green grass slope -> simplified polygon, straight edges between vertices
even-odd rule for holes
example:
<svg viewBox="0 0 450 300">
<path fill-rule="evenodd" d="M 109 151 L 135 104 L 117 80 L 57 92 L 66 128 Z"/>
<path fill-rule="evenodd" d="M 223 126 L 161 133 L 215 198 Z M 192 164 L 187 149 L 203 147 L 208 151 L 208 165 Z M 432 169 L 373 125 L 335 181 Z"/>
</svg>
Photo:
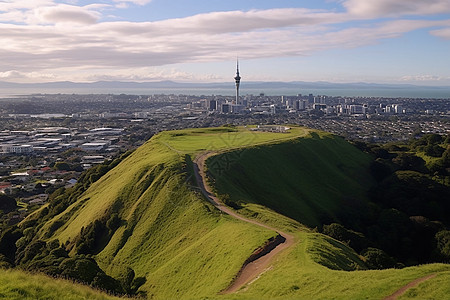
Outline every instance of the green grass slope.
<svg viewBox="0 0 450 300">
<path fill-rule="evenodd" d="M 409 292 L 407 299 L 448 299 L 449 285 L 444 283 L 450 281 L 450 266 L 443 264 L 433 264 L 401 269 L 371 270 L 350 271 L 330 269 L 317 263 L 324 260 L 337 266 L 344 266 L 351 267 L 355 263 L 350 263 L 351 251 L 343 246 L 338 246 L 327 238 L 319 234 L 303 232 L 294 233 L 299 241 L 293 248 L 281 254 L 270 270 L 261 275 L 259 279 L 232 295 L 217 296 L 216 299 L 375 299 L 382 299 L 392 294 L 400 288 L 412 281 L 430 274 L 438 274 L 435 278 L 428 280 Z"/>
<path fill-rule="evenodd" d="M 91 289 L 91 288 L 68 281 L 55 279 L 42 275 L 25 273 L 20 271 L 10 270 L 4 270 L 0 269 L 0 298 L 12 300 L 17 299 L 29 299 L 38 300 L 42 299 L 51 300 L 49 299 L 81 300 L 85 299 L 100 300 L 126 299 L 111 296 L 99 291 Z"/>
<path fill-rule="evenodd" d="M 282 214 L 309 226 L 315 226 L 355 215 L 349 209 L 366 210 L 366 193 L 372 183 L 368 169 L 371 158 L 342 139 L 326 133 L 311 132 L 307 137 L 273 145 L 252 147 L 241 151 L 226 153 L 210 158 L 208 162 L 208 169 L 218 193 L 223 195 L 227 194 L 232 199 L 240 204 L 255 203 L 268 207 Z"/>
<path fill-rule="evenodd" d="M 343 190 L 349 190 L 348 196 L 358 198 L 370 183 L 353 179 L 352 175 L 339 179 L 342 174 L 363 174 L 368 159 L 348 144 L 327 134 L 301 128 L 294 128 L 288 133 L 255 132 L 245 128 L 212 128 L 164 132 L 152 138 L 91 186 L 75 203 L 46 223 L 37 235 L 46 240 L 58 239 L 70 246 L 81 236 L 82 230 L 97 220 L 105 220 L 115 213 L 121 219 L 120 224 L 110 237 L 104 240 L 94 256 L 98 263 L 109 275 L 117 276 L 127 267 L 133 268 L 137 277 L 145 276 L 147 281 L 141 288 L 149 298 L 160 299 L 241 298 L 245 299 L 380 298 L 388 295 L 412 279 L 434 272 L 450 271 L 447 265 L 435 265 L 397 270 L 348 272 L 349 270 L 364 269 L 364 264 L 350 248 L 323 235 L 311 232 L 298 222 L 279 213 L 280 212 L 312 224 L 322 217 L 316 211 L 321 211 L 332 217 L 337 215 L 337 207 L 345 200 Z M 283 164 L 285 172 L 277 171 L 278 186 L 268 181 L 257 182 L 254 178 L 243 177 L 248 183 L 248 191 L 232 180 L 224 181 L 231 188 L 226 192 L 233 196 L 237 195 L 248 203 L 241 211 L 281 229 L 291 232 L 296 237 L 296 244 L 283 252 L 273 261 L 273 265 L 249 286 L 233 295 L 219 295 L 220 291 L 226 288 L 250 254 L 276 233 L 232 218 L 219 212 L 204 199 L 195 185 L 192 174 L 192 161 L 196 154 L 205 151 L 230 151 L 240 157 L 260 155 L 260 159 L 251 162 L 267 166 L 264 170 L 252 170 L 248 175 L 258 172 L 269 177 L 274 163 Z M 263 202 L 251 198 L 256 188 L 253 184 L 266 184 L 271 187 L 272 195 Z M 289 205 L 276 207 L 268 200 L 278 198 L 276 191 L 284 192 Z M 290 166 L 294 160 L 295 165 L 309 164 L 312 173 L 302 172 Z M 319 162 L 322 169 L 297 155 L 298 151 L 310 154 L 309 160 Z M 303 204 L 295 197 L 289 197 L 288 192 L 298 193 L 297 184 L 301 187 Z M 284 149 L 285 157 L 272 158 L 270 154 L 275 149 Z M 303 209 L 315 212 L 309 220 Z M 287 209 L 298 207 L 292 216 Z M 326 189 L 334 196 L 328 196 L 320 190 Z M 309 183 L 317 192 L 308 192 Z M 233 166 L 231 174 L 240 175 Z M 312 153 L 320 153 L 323 157 L 314 157 Z M 232 160 L 225 164 L 232 165 L 237 163 Z M 331 188 L 332 184 L 346 186 Z"/>
<path fill-rule="evenodd" d="M 232 218 L 226 215 L 221 214 L 205 201 L 192 182 L 190 161 L 196 153 L 205 149 L 224 149 L 295 137 L 304 133 L 304 129 L 297 129 L 288 134 L 255 133 L 251 131 L 223 128 L 222 129 L 188 130 L 172 132 L 165 132 L 151 139 L 90 187 L 80 198 L 67 209 L 45 224 L 39 233 L 43 238 L 48 237 L 55 222 L 62 225 L 47 239 L 57 239 L 61 242 L 70 244 L 79 237 L 82 229 L 87 227 L 96 220 L 100 220 L 114 213 L 122 220 L 121 225 L 95 256 L 98 264 L 112 276 L 118 276 L 127 265 L 134 269 L 137 277 L 145 276 L 147 281 L 142 288 L 149 296 L 159 298 L 197 298 L 216 294 L 226 288 L 251 253 L 276 233 Z"/>
</svg>

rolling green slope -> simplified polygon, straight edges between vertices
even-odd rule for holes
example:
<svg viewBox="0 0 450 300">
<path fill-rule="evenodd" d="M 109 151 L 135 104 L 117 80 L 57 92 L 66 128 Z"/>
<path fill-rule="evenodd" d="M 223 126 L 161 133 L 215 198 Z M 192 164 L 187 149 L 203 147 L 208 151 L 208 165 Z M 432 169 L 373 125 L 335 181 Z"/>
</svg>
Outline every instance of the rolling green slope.
<svg viewBox="0 0 450 300">
<path fill-rule="evenodd" d="M 210 158 L 208 162 L 208 169 L 218 193 L 222 195 L 226 194 L 234 201 L 240 204 L 254 203 L 262 205 L 309 226 L 317 226 L 323 223 L 328 223 L 356 215 L 349 209 L 358 210 L 358 216 L 363 210 L 368 211 L 366 193 L 372 182 L 368 169 L 370 162 L 370 157 L 343 140 L 330 134 L 313 132 L 307 137 L 283 143 L 249 148 L 238 152 L 229 152 Z"/>
<path fill-rule="evenodd" d="M 254 133 L 248 130 L 224 129 L 189 130 L 163 133 L 151 139 L 90 187 L 77 201 L 42 227 L 39 234 L 43 238 L 48 237 L 54 223 L 63 224 L 49 237 L 72 246 L 77 239 L 84 239 L 81 231 L 97 220 L 107 220 L 111 214 L 117 214 L 121 220 L 121 224 L 104 246 L 95 255 L 100 266 L 112 276 L 118 276 L 128 266 L 134 269 L 137 277 L 145 276 L 147 280 L 142 289 L 147 291 L 148 295 L 163 298 L 191 297 L 196 298 L 216 294 L 227 287 L 251 253 L 276 233 L 232 218 L 217 211 L 203 199 L 196 187 L 192 186 L 191 157 L 206 146 L 210 149 L 226 149 L 233 145 L 237 147 L 274 140 L 290 138 L 303 134 L 304 129 L 297 129 L 289 134 Z"/>
<path fill-rule="evenodd" d="M 294 248 L 281 254 L 270 270 L 261 275 L 259 279 L 246 288 L 239 291 L 235 294 L 217 297 L 217 299 L 375 299 L 382 299 L 390 295 L 405 285 L 414 280 L 430 274 L 437 274 L 437 276 L 417 286 L 410 294 L 409 299 L 417 295 L 416 299 L 448 299 L 450 288 L 446 283 L 450 278 L 450 266 L 443 264 L 433 264 L 399 269 L 346 271 L 342 270 L 332 270 L 315 262 L 323 260 L 337 264 L 345 264 L 351 255 L 351 251 L 336 245 L 324 236 L 319 234 L 300 232 L 296 234 L 299 242 Z M 327 255 L 319 252 L 330 251 Z M 347 265 L 351 267 L 351 263 Z"/>
<path fill-rule="evenodd" d="M 74 255 L 87 230 L 96 222 L 108 223 L 115 215 L 119 220 L 110 235 L 103 235 L 93 254 L 100 267 L 115 278 L 129 266 L 135 271 L 136 277 L 145 276 L 147 282 L 140 288 L 149 298 L 160 299 L 243 298 L 245 299 L 300 298 L 344 298 L 364 298 L 369 295 L 378 299 L 388 295 L 410 280 L 430 273 L 450 270 L 447 265 L 436 265 L 397 270 L 371 271 L 348 271 L 365 269 L 364 263 L 352 249 L 326 236 L 312 232 L 298 221 L 313 225 L 324 218 L 341 218 L 342 214 L 341 206 L 347 201 L 363 200 L 364 191 L 372 183 L 363 179 L 368 162 L 367 157 L 344 141 L 325 133 L 294 127 L 287 133 L 254 132 L 246 128 L 220 128 L 184 130 L 160 133 L 139 148 L 87 189 L 71 206 L 45 223 L 36 236 L 47 241 L 56 239 L 65 244 Z M 215 181 L 217 190 L 245 203 L 241 212 L 293 234 L 296 240 L 295 245 L 285 250 L 273 261 L 273 265 L 249 286 L 233 295 L 218 295 L 228 286 L 251 253 L 277 232 L 234 219 L 221 213 L 205 200 L 196 186 L 192 171 L 192 160 L 199 153 L 206 151 L 231 151 L 232 156 L 219 155 L 226 167 Z M 260 190 L 269 196 L 257 200 Z M 214 165 L 209 160 L 208 169 L 214 173 Z M 369 284 L 364 283 L 372 278 L 377 279 Z M 281 154 L 274 158 L 274 152 Z"/>
<path fill-rule="evenodd" d="M 111 296 L 99 291 L 91 289 L 91 288 L 68 281 L 55 279 L 42 275 L 23 273 L 25 272 L 10 270 L 4 270 L 0 269 L 0 298 L 12 300 L 33 299 L 33 300 L 46 299 L 84 300 L 82 299 L 102 300 L 125 299 Z"/>
</svg>

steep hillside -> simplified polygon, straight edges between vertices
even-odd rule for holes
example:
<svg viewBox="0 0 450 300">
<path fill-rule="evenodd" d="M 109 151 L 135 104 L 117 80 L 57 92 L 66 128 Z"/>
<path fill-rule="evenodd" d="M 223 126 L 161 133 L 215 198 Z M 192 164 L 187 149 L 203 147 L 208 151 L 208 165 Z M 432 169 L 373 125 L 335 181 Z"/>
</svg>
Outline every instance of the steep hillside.
<svg viewBox="0 0 450 300">
<path fill-rule="evenodd" d="M 342 139 L 326 133 L 311 132 L 307 137 L 279 144 L 252 147 L 241 151 L 224 153 L 210 158 L 208 162 L 210 176 L 219 195 L 225 195 L 248 210 L 252 210 L 252 206 L 245 206 L 249 203 L 261 205 L 272 209 L 279 213 L 312 227 L 325 223 L 342 220 L 363 217 L 362 212 L 370 212 L 367 203 L 367 193 L 372 183 L 371 176 L 369 172 L 370 156 L 357 149 Z"/>
<path fill-rule="evenodd" d="M 413 279 L 433 273 L 441 273 L 426 283 L 442 282 L 442 278 L 450 269 L 448 265 L 435 265 L 398 270 L 370 271 L 349 271 L 366 269 L 364 261 L 348 246 L 321 234 L 312 232 L 297 220 L 312 225 L 326 218 L 343 218 L 341 206 L 348 201 L 365 204 L 364 193 L 371 182 L 364 179 L 368 161 L 366 156 L 344 141 L 326 133 L 295 127 L 285 133 L 258 132 L 243 128 L 225 128 L 198 129 L 164 132 L 154 137 L 97 180 L 85 191 L 74 199 L 68 208 L 58 211 L 47 220 L 44 209 L 33 217 L 45 220 L 34 232 L 31 219 L 21 225 L 23 234 L 48 243 L 57 239 L 73 255 L 84 255 L 95 258 L 99 266 L 114 278 L 120 278 L 128 268 L 133 268 L 136 277 L 145 277 L 145 283 L 139 288 L 150 298 L 160 299 L 243 298 L 251 299 L 294 298 L 384 298 Z M 233 280 L 246 260 L 261 246 L 277 235 L 276 231 L 243 221 L 221 212 L 203 197 L 195 181 L 192 162 L 197 155 L 206 151 L 217 153 L 231 151 L 232 156 L 220 155 L 223 169 L 224 180 L 217 178 L 216 189 L 222 194 L 229 194 L 228 204 L 245 206 L 239 212 L 292 235 L 295 243 L 277 255 L 255 281 L 234 294 L 220 295 Z M 258 189 L 269 195 L 260 201 L 253 198 Z M 257 179 L 255 174 L 267 175 L 269 179 Z M 245 167 L 244 176 L 240 174 L 239 163 Z M 215 167 L 211 159 L 208 169 L 213 172 Z M 248 165 L 241 161 L 244 157 L 248 157 Z M 239 180 L 231 180 L 227 176 L 237 176 Z M 304 172 L 298 166 L 308 166 Z M 354 179 L 354 173 L 362 177 Z M 274 151 L 280 154 L 273 158 Z"/>
<path fill-rule="evenodd" d="M 117 214 L 120 219 L 120 225 L 106 242 L 93 253 L 100 266 L 114 277 L 119 275 L 126 266 L 132 267 L 137 276 L 145 276 L 147 280 L 143 287 L 149 294 L 167 298 L 184 296 L 199 297 L 214 294 L 227 287 L 247 257 L 256 249 L 276 233 L 220 214 L 202 198 L 198 191 L 190 184 L 190 165 L 189 150 L 185 153 L 181 153 L 184 149 L 178 150 L 169 143 L 184 138 L 182 131 L 174 133 L 164 133 L 152 139 L 94 184 L 70 207 L 43 226 L 39 234 L 43 237 L 48 235 L 49 229 L 55 222 L 64 224 L 49 237 L 72 246 L 72 254 L 77 251 L 77 240 L 83 240 L 82 228 L 87 228 L 97 220 L 108 220 L 112 214 Z M 207 135 L 200 132 L 191 135 L 194 139 L 198 137 L 211 139 L 215 131 L 211 130 Z M 182 142 L 190 148 L 192 143 Z"/>
</svg>

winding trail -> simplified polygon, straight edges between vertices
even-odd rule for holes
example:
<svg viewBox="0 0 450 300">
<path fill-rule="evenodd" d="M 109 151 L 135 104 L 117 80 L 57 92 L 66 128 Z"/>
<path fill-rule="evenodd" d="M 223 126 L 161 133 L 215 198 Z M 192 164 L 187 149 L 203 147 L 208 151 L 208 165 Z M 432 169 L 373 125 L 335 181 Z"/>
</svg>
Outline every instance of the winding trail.
<svg viewBox="0 0 450 300">
<path fill-rule="evenodd" d="M 386 300 L 395 300 L 400 296 L 404 294 L 407 290 L 418 285 L 419 284 L 436 276 L 436 274 L 431 274 L 417 279 L 409 283 L 398 290 L 389 296 L 383 299 Z"/>
<path fill-rule="evenodd" d="M 203 194 L 211 204 L 221 211 L 239 220 L 249 223 L 271 230 L 276 231 L 284 240 L 279 243 L 273 250 L 249 263 L 244 265 L 228 288 L 227 288 L 220 293 L 227 294 L 235 292 L 248 283 L 252 282 L 268 269 L 272 259 L 283 250 L 294 244 L 294 237 L 291 235 L 264 224 L 257 221 L 246 218 L 240 215 L 225 205 L 216 197 L 207 183 L 205 171 L 205 161 L 210 157 L 219 153 L 211 151 L 209 152 L 204 152 L 197 155 L 193 162 L 195 176 L 197 183 Z"/>
</svg>

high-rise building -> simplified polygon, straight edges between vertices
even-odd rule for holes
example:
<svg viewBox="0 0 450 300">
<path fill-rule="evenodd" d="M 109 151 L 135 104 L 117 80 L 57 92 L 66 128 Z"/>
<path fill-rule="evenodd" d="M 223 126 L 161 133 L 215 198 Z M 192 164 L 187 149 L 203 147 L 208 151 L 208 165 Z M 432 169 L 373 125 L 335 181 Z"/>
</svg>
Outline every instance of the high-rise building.
<svg viewBox="0 0 450 300">
<path fill-rule="evenodd" d="M 393 107 L 395 114 L 402 114 L 403 112 L 403 108 L 402 106 L 398 104 L 394 104 Z"/>
<path fill-rule="evenodd" d="M 236 89 L 236 104 L 240 104 L 239 97 L 239 90 L 240 82 L 241 78 L 239 74 L 239 64 L 237 59 L 237 67 L 236 76 L 234 77 L 235 81 Z"/>
<path fill-rule="evenodd" d="M 213 110 L 217 110 L 218 105 L 217 104 L 217 100 L 211 99 L 213 100 L 209 100 L 207 109 L 211 111 Z"/>
<path fill-rule="evenodd" d="M 297 99 L 295 108 L 298 110 L 305 110 L 307 106 L 307 100 L 300 100 L 302 99 L 298 100 Z"/>
<path fill-rule="evenodd" d="M 231 113 L 231 109 L 232 105 L 231 103 L 223 103 L 221 107 L 221 112 L 227 114 L 227 113 Z"/>
</svg>

